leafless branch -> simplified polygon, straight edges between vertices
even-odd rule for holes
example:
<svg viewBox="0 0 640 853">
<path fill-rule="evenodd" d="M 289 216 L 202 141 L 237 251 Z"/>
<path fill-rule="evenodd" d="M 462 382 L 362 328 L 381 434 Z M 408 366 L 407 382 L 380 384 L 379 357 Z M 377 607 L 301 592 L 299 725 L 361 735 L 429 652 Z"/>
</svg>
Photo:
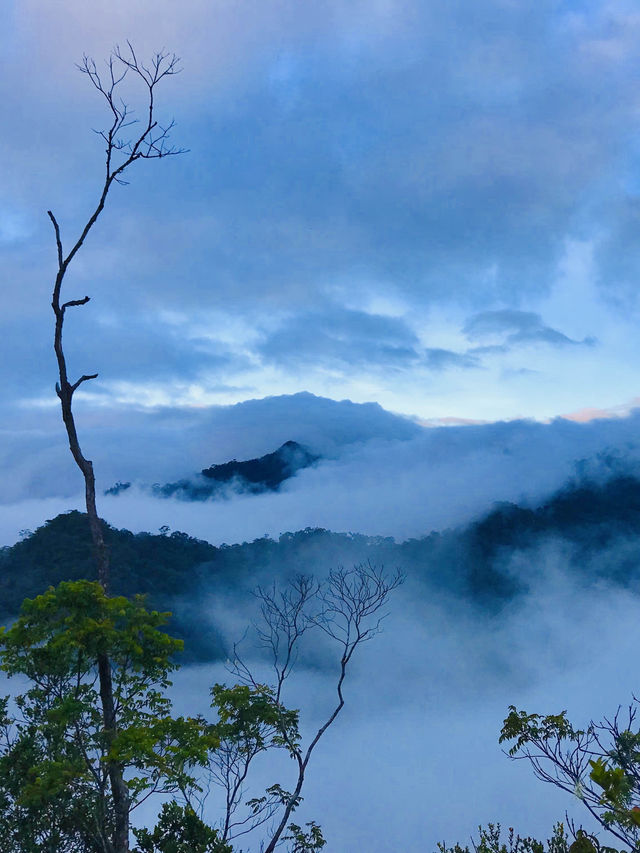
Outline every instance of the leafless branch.
<svg viewBox="0 0 640 853">
<path fill-rule="evenodd" d="M 73 307 L 80 306 L 87 304 L 90 300 L 90 296 L 86 296 L 82 298 L 75 300 L 70 300 L 62 304 L 60 307 L 63 312 L 69 307 Z"/>
<path fill-rule="evenodd" d="M 73 395 L 81 384 L 97 377 L 97 373 L 81 375 L 76 382 L 70 384 L 63 344 L 63 331 L 66 308 L 87 305 L 89 297 L 61 302 L 61 291 L 69 265 L 80 250 L 103 210 L 113 183 L 127 183 L 122 176 L 137 159 L 155 159 L 183 152 L 167 143 L 175 122 L 160 125 L 155 118 L 155 88 L 160 81 L 179 72 L 178 57 L 162 52 L 155 54 L 149 67 L 140 63 L 131 44 L 127 41 L 128 53 L 116 47 L 106 63 L 106 73 L 100 73 L 94 60 L 85 55 L 79 67 L 107 102 L 111 120 L 107 129 L 98 132 L 105 144 L 105 173 L 96 204 L 65 257 L 59 223 L 51 210 L 47 212 L 53 226 L 57 253 L 57 267 L 51 303 L 55 318 L 54 348 L 58 367 L 56 391 L 61 403 L 62 415 L 72 455 L 84 478 L 86 506 L 99 581 L 107 593 L 109 585 L 109 558 L 96 505 L 94 464 L 83 455 L 78 436 L 72 406 Z M 129 848 L 129 793 L 120 765 L 108 759 L 105 764 L 109 777 L 115 817 L 113 853 L 126 853 Z M 106 655 L 100 654 L 98 664 L 105 742 L 108 746 L 116 736 L 118 710 L 115 705 L 110 662 Z M 121 137 L 122 132 L 134 125 L 133 112 L 120 96 L 120 86 L 129 74 L 134 75 L 145 91 L 145 119 L 140 126 L 139 133 L 128 139 Z"/>
<path fill-rule="evenodd" d="M 74 393 L 80 385 L 84 382 L 94 379 L 98 377 L 97 373 L 93 374 L 87 375 L 82 375 L 71 387 L 71 393 Z"/>
<path fill-rule="evenodd" d="M 389 577 L 383 570 L 367 562 L 347 570 L 341 567 L 331 571 L 324 585 L 311 577 L 299 575 L 285 588 L 258 588 L 256 595 L 260 603 L 261 618 L 255 629 L 259 645 L 269 653 L 275 678 L 271 690 L 279 716 L 276 726 L 277 742 L 289 752 L 297 768 L 294 790 L 287 793 L 275 785 L 271 796 L 255 800 L 262 810 L 253 815 L 258 822 L 251 824 L 252 815 L 245 819 L 252 828 L 273 817 L 278 809 L 282 809 L 280 818 L 263 853 L 273 853 L 281 838 L 293 811 L 299 805 L 306 773 L 313 751 L 328 728 L 332 725 L 344 706 L 343 687 L 349 664 L 358 646 L 374 637 L 380 630 L 389 596 L 405 579 L 399 571 Z M 282 701 L 284 687 L 297 661 L 300 642 L 307 631 L 318 629 L 339 646 L 339 667 L 336 683 L 337 703 L 304 750 L 300 745 L 297 725 L 293 729 Z M 246 821 L 232 823 L 230 818 L 237 808 L 242 797 L 242 788 L 255 755 L 246 751 L 241 755 L 226 756 L 231 761 L 215 779 L 228 792 L 225 831 Z M 244 683 L 258 690 L 260 685 L 251 668 L 241 656 L 237 644 L 228 669 Z"/>
</svg>

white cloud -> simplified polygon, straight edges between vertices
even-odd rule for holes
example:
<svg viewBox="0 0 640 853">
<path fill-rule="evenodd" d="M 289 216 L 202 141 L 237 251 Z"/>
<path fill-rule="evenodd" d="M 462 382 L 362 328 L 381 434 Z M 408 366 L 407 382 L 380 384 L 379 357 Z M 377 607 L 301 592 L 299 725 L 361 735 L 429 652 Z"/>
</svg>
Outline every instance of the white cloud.
<svg viewBox="0 0 640 853">
<path fill-rule="evenodd" d="M 637 411 L 627 417 L 583 423 L 561 419 L 548 424 L 524 421 L 427 429 L 376 406 L 330 401 L 304 394 L 251 401 L 231 407 L 129 415 L 108 425 L 97 410 L 85 426 L 86 451 L 94 461 L 101 489 L 121 480 L 146 484 L 175 481 L 212 464 L 264 455 L 292 438 L 326 457 L 317 467 L 302 470 L 276 494 L 246 495 L 219 502 L 201 504 L 155 499 L 135 490 L 101 501 L 101 512 L 117 527 L 129 527 L 135 518 L 138 529 L 156 530 L 164 523 L 215 543 L 241 541 L 311 526 L 405 539 L 461 523 L 489 509 L 495 500 L 534 502 L 561 487 L 576 471 L 576 463 L 615 448 L 632 467 L 640 458 Z M 52 443 L 51 433 L 6 436 L 3 466 L 6 473 L 2 501 L 7 505 L 34 498 L 64 497 L 58 506 L 78 506 L 80 477 L 69 455 L 60 429 Z M 51 510 L 29 501 L 7 515 L 2 531 L 4 541 L 10 543 L 19 528 L 38 526 Z"/>
<path fill-rule="evenodd" d="M 310 765 L 298 822 L 314 819 L 321 824 L 332 850 L 343 853 L 366 849 L 372 853 L 435 851 L 437 841 L 468 843 L 479 825 L 498 821 L 524 835 L 547 839 L 554 823 L 568 815 L 592 828 L 581 802 L 535 779 L 527 762 L 511 762 L 498 745 L 498 734 L 510 703 L 531 712 L 557 713 L 565 708 L 577 726 L 613 713 L 619 703 L 629 702 L 636 683 L 628 666 L 611 664 L 633 659 L 637 638 L 637 603 L 631 593 L 602 588 L 587 591 L 569 580 L 561 554 L 550 549 L 536 556 L 537 580 L 529 596 L 493 619 L 472 612 L 465 603 L 429 598 L 413 577 L 395 596 L 383 632 L 356 657 L 345 687 L 346 709 L 320 743 Z M 314 732 L 333 697 L 330 669 L 305 668 L 304 655 L 284 700 L 300 710 L 306 736 Z M 208 710 L 204 685 L 230 678 L 221 666 L 202 666 L 180 672 L 176 680 L 176 700 L 181 713 Z M 250 607 L 228 597 L 218 602 L 212 589 L 212 618 L 224 609 L 226 627 L 232 637 L 239 637 L 250 617 Z M 285 786 L 292 770 L 287 761 L 262 764 L 251 782 L 253 796 L 277 779 Z M 207 816 L 213 821 L 217 815 L 215 791 L 207 804 Z M 597 612 L 599 631 L 591 629 Z"/>
</svg>

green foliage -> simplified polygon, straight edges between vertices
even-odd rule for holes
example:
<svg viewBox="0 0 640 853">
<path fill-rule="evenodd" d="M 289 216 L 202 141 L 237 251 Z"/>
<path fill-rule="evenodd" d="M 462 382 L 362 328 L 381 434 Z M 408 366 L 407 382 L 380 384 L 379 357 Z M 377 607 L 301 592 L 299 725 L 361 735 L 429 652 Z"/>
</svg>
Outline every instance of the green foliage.
<svg viewBox="0 0 640 853">
<path fill-rule="evenodd" d="M 138 846 L 132 853 L 232 853 L 231 846 L 222 842 L 217 831 L 206 825 L 190 806 L 182 806 L 174 801 L 163 805 L 155 828 L 151 831 L 144 829 L 133 829 Z"/>
<path fill-rule="evenodd" d="M 298 729 L 299 711 L 286 709 L 276 698 L 274 689 L 266 685 L 252 685 L 240 684 L 230 687 L 216 683 L 212 689 L 212 707 L 216 709 L 219 719 L 216 729 L 217 736 L 228 745 L 234 744 L 244 753 L 257 752 L 273 746 L 286 747 L 290 752 L 298 745 L 300 737 Z"/>
<path fill-rule="evenodd" d="M 501 840 L 502 832 L 500 824 L 489 823 L 485 829 L 481 825 L 478 829 L 478 839 L 471 842 L 473 853 L 570 853 L 589 853 L 591 852 L 574 849 L 573 845 L 569 845 L 568 838 L 562 823 L 558 823 L 554 825 L 552 837 L 544 843 L 529 837 L 522 837 L 514 832 L 513 828 L 509 827 L 506 840 Z M 440 842 L 437 846 L 440 853 L 471 853 L 468 845 L 463 847 L 459 844 L 448 848 L 444 842 Z"/>
<path fill-rule="evenodd" d="M 291 804 L 296 809 L 303 798 L 284 789 L 279 783 L 271 784 L 262 796 L 244 799 L 244 786 L 254 757 L 271 749 L 285 749 L 296 759 L 300 740 L 298 725 L 298 710 L 289 710 L 278 700 L 274 688 L 262 684 L 252 683 L 232 686 L 215 684 L 211 690 L 211 707 L 216 711 L 218 719 L 215 730 L 220 742 L 216 750 L 209 755 L 209 779 L 222 788 L 226 808 L 222 823 L 224 839 L 238 830 L 243 831 L 265 824 L 282 808 Z M 238 809 L 247 811 L 244 817 L 238 814 Z"/>
<path fill-rule="evenodd" d="M 16 714 L 11 714 L 8 698 L 0 705 L 0 824 L 6 849 L 14 853 L 44 851 L 108 850 L 113 826 L 113 807 L 108 780 L 109 762 L 115 762 L 126 774 L 131 809 L 150 793 L 180 791 L 183 795 L 197 786 L 192 769 L 207 762 L 209 752 L 220 744 L 215 729 L 200 718 L 173 717 L 165 691 L 170 685 L 169 674 L 177 667 L 171 658 L 183 645 L 160 630 L 166 623 L 168 614 L 145 610 L 143 598 L 108 597 L 98 582 L 65 582 L 32 600 L 26 600 L 15 624 L 0 634 L 2 669 L 10 676 L 27 676 L 30 687 L 15 697 Z M 115 707 L 115 731 L 108 730 L 102 712 L 98 675 L 101 656 L 110 666 Z"/>
<path fill-rule="evenodd" d="M 574 740 L 585 732 L 574 730 L 566 717 L 566 711 L 562 711 L 560 714 L 543 716 L 538 714 L 528 714 L 523 711 L 518 711 L 512 704 L 509 708 L 510 713 L 504 721 L 499 741 L 501 743 L 508 740 L 515 740 L 515 744 L 508 751 L 510 756 L 514 756 L 521 748 L 530 743 L 548 742 L 552 739 L 559 741 L 566 739 Z"/>
<path fill-rule="evenodd" d="M 125 667 L 142 678 L 142 683 L 168 684 L 166 675 L 177 666 L 170 661 L 171 655 L 183 649 L 183 644 L 159 630 L 168 620 L 169 614 L 145 610 L 143 597 L 137 596 L 131 601 L 124 597 L 108 597 L 98 582 L 81 581 L 64 582 L 32 600 L 27 598 L 23 603 L 19 618 L 10 629 L 2 631 L 2 669 L 10 675 L 21 673 L 35 680 L 67 675 L 71 671 L 89 671 L 100 653 L 108 655 L 116 668 Z"/>
<path fill-rule="evenodd" d="M 290 849 L 290 853 L 317 853 L 325 846 L 326 842 L 320 828 L 313 820 L 304 824 L 310 829 L 305 830 L 295 823 L 291 823 L 288 828 L 288 834 L 283 836 L 283 840 L 288 841 L 294 841 L 293 845 Z"/>
<path fill-rule="evenodd" d="M 556 715 L 527 714 L 511 705 L 499 738 L 500 742 L 515 741 L 508 752 L 510 756 L 529 759 L 536 776 L 578 797 L 601 826 L 635 850 L 640 842 L 640 732 L 632 730 L 639 704 L 635 701 L 629 708 L 625 726 L 620 721 L 620 708 L 611 720 L 607 719 L 599 723 L 591 722 L 585 730 L 574 728 L 567 719 L 565 710 Z M 589 853 L 586 836 L 582 832 L 572 846 L 572 853 Z M 611 851 L 614 849 L 597 844 L 598 851 Z"/>
<path fill-rule="evenodd" d="M 608 825 L 616 824 L 634 833 L 640 828 L 640 807 L 633 805 L 634 799 L 638 800 L 637 779 L 622 766 L 616 766 L 611 756 L 609 761 L 600 757 L 595 760 L 590 760 L 591 771 L 590 778 L 602 791 L 600 803 L 607 808 L 602 814 L 603 821 Z M 634 737 L 630 733 L 623 733 Z M 636 765 L 640 766 L 636 759 Z"/>
</svg>

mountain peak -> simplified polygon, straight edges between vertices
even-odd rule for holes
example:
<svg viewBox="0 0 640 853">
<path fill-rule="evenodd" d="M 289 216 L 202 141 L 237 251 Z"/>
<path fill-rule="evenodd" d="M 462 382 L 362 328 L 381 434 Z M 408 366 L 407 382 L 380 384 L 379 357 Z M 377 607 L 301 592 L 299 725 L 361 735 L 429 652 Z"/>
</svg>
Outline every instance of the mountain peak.
<svg viewBox="0 0 640 853">
<path fill-rule="evenodd" d="M 294 475 L 297 471 L 310 466 L 319 460 L 319 456 L 310 452 L 307 448 L 292 440 L 288 440 L 275 451 L 260 457 L 242 461 L 232 460 L 228 462 L 211 466 L 201 471 L 202 477 L 222 483 L 226 483 L 236 479 L 247 484 L 258 487 L 258 491 L 269 490 L 275 490 L 287 479 Z"/>
</svg>

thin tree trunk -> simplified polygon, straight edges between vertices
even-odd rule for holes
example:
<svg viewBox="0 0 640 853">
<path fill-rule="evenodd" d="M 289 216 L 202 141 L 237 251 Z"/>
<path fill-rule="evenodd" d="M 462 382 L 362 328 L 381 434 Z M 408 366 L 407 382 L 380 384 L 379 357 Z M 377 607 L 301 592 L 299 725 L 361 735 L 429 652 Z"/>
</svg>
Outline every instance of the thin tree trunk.
<svg viewBox="0 0 640 853">
<path fill-rule="evenodd" d="M 68 437 L 70 450 L 83 475 L 85 486 L 85 502 L 92 542 L 94 557 L 99 581 L 108 595 L 110 585 L 108 549 L 104 540 L 102 526 L 97 511 L 95 491 L 95 478 L 92 461 L 85 458 L 82 453 L 77 435 L 72 409 L 73 386 L 69 384 L 66 378 L 66 368 L 61 339 L 62 323 L 56 323 L 56 349 L 61 380 L 56 389 L 61 402 L 62 414 Z M 58 336 L 58 324 L 61 328 Z"/>
<path fill-rule="evenodd" d="M 59 381 L 56 385 L 56 391 L 61 402 L 62 418 L 66 429 L 71 453 L 83 476 L 85 485 L 85 500 L 98 579 L 107 594 L 109 590 L 110 570 L 109 553 L 104 539 L 102 525 L 97 512 L 95 490 L 95 478 L 92 461 L 85 458 L 81 450 L 72 409 L 73 394 L 82 382 L 96 377 L 84 375 L 73 385 L 69 382 L 66 362 L 62 342 L 62 335 L 65 311 L 69 307 L 86 304 L 88 297 L 60 304 L 60 292 L 68 261 L 63 261 L 59 230 L 56 219 L 49 213 L 56 232 L 59 266 L 53 293 L 52 306 L 56 319 L 54 341 L 54 349 L 58 365 Z M 112 843 L 114 853 L 129 853 L 129 822 L 130 802 L 128 789 L 121 766 L 117 761 L 107 760 L 107 767 L 114 807 L 115 826 Z M 106 653 L 99 653 L 98 658 L 98 670 L 103 722 L 106 745 L 108 751 L 117 734 L 117 726 L 110 659 Z"/>
<path fill-rule="evenodd" d="M 122 175 L 137 159 L 156 159 L 183 152 L 167 144 L 173 122 L 160 127 L 154 117 L 154 89 L 163 78 L 179 73 L 178 58 L 161 51 L 155 55 L 149 67 L 139 64 L 133 48 L 129 42 L 130 55 L 124 55 L 117 46 L 108 61 L 108 75 L 103 82 L 94 61 L 85 56 L 80 69 L 107 101 L 112 121 L 108 130 L 99 132 L 106 144 L 105 178 L 97 204 L 68 254 L 64 254 L 59 225 L 53 213 L 47 211 L 55 232 L 58 266 L 52 297 L 52 307 L 56 318 L 54 343 L 59 375 L 56 391 L 61 402 L 62 414 L 72 455 L 84 478 L 86 506 L 98 579 L 108 595 L 110 582 L 110 560 L 96 506 L 95 479 L 92 462 L 83 455 L 78 438 L 72 408 L 73 394 L 83 382 L 96 378 L 97 374 L 83 375 L 73 385 L 69 382 L 62 342 L 64 318 L 67 308 L 85 305 L 90 297 L 60 302 L 62 283 L 69 265 L 83 244 L 104 208 L 108 194 L 114 183 L 124 183 Z M 114 853 L 128 853 L 130 798 L 122 767 L 117 761 L 106 761 L 115 814 Z M 117 89 L 129 71 L 134 74 L 147 90 L 147 117 L 135 138 L 127 143 L 120 139 L 120 132 L 132 124 L 129 107 L 118 97 Z M 108 749 L 118 733 L 113 690 L 111 664 L 107 654 L 102 652 L 97 658 L 104 731 Z M 124 154 L 119 165 L 114 163 L 114 155 Z"/>
<path fill-rule="evenodd" d="M 127 853 L 129 849 L 129 822 L 130 802 L 128 788 L 124 779 L 121 765 L 111 759 L 108 763 L 108 772 L 114 804 L 114 811 L 115 823 L 113 841 L 114 853 Z M 99 680 L 103 714 L 103 721 L 108 750 L 116 737 L 116 717 L 113 696 L 113 688 L 110 662 L 107 654 L 101 653 L 98 657 Z"/>
</svg>

